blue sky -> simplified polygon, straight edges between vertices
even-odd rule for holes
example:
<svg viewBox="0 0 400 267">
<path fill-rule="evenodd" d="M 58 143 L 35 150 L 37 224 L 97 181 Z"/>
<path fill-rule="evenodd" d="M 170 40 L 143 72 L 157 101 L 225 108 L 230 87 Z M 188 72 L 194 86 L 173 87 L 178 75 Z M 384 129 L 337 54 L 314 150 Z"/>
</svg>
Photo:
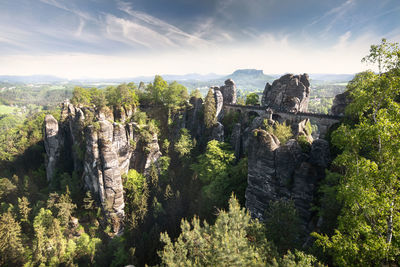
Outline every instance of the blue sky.
<svg viewBox="0 0 400 267">
<path fill-rule="evenodd" d="M 0 74 L 24 75 L 37 74 L 51 74 L 69 78 L 88 77 L 129 77 L 141 75 L 199 73 L 229 73 L 239 68 L 252 68 L 263 69 L 265 73 L 305 72 L 322 73 L 355 73 L 368 67 L 360 63 L 361 58 L 366 55 L 371 44 L 376 44 L 383 37 L 396 42 L 400 42 L 400 0 L 394 0 L 178 0 L 0 0 Z"/>
</svg>

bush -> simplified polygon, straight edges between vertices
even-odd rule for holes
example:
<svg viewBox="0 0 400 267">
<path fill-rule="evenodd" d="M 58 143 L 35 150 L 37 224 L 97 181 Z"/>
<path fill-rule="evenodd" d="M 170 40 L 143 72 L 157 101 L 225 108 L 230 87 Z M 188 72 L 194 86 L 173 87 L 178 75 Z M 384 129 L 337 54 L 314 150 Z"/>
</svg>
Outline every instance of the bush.
<svg viewBox="0 0 400 267">
<path fill-rule="evenodd" d="M 301 148 L 304 153 L 309 153 L 311 149 L 311 145 L 308 141 L 306 136 L 302 135 L 301 135 L 299 136 L 298 136 L 297 140 Z"/>
<path fill-rule="evenodd" d="M 279 122 L 275 122 L 274 125 L 269 125 L 267 121 L 268 120 L 264 120 L 264 126 L 267 132 L 271 133 L 269 134 L 274 134 L 279 140 L 281 144 L 284 144 L 293 136 L 292 131 L 290 126 L 286 125 L 286 122 L 285 122 L 281 124 Z"/>
</svg>

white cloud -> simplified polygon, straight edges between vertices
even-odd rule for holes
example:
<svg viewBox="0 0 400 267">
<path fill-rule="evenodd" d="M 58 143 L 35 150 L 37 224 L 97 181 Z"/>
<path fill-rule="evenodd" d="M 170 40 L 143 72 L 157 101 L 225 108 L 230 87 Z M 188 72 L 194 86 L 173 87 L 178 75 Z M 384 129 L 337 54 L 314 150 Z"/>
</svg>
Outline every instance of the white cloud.
<svg viewBox="0 0 400 267">
<path fill-rule="evenodd" d="M 110 39 L 132 45 L 135 43 L 145 47 L 151 48 L 158 47 L 172 47 L 176 46 L 173 42 L 163 35 L 149 28 L 134 22 L 120 18 L 118 18 L 112 15 L 106 15 L 106 25 L 107 37 Z"/>
<path fill-rule="evenodd" d="M 331 46 L 319 49 L 308 47 L 301 48 L 295 43 L 291 43 L 286 35 L 279 38 L 270 34 L 265 35 L 257 41 L 239 45 L 234 47 L 221 45 L 202 49 L 184 49 L 172 50 L 167 53 L 161 51 L 156 52 L 118 56 L 79 54 L 67 54 L 32 56 L 27 55 L 21 56 L 5 56 L 0 58 L 0 73 L 24 75 L 35 74 L 52 74 L 64 77 L 74 78 L 83 76 L 105 78 L 130 77 L 143 75 L 166 74 L 179 74 L 195 72 L 202 73 L 228 73 L 240 68 L 252 68 L 263 69 L 265 73 L 285 73 L 289 72 L 298 73 L 353 73 L 361 71 L 368 67 L 360 63 L 361 58 L 367 54 L 370 45 L 379 42 L 379 37 L 371 35 L 366 35 L 356 38 L 350 39 L 350 33 L 346 33 L 337 39 L 337 43 Z"/>
</svg>

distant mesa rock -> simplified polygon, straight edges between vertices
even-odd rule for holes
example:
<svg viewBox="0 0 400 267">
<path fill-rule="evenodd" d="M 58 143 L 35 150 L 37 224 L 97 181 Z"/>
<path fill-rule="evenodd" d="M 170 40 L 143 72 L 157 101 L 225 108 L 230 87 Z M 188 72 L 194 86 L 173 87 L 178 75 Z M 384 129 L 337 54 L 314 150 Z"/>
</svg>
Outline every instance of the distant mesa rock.
<svg viewBox="0 0 400 267">
<path fill-rule="evenodd" d="M 237 99 L 236 89 L 236 85 L 234 81 L 232 79 L 228 79 L 225 81 L 225 85 L 221 86 L 220 89 L 221 92 L 223 96 L 223 103 L 226 104 L 235 104 Z"/>
<path fill-rule="evenodd" d="M 344 92 L 344 93 L 336 95 L 333 101 L 333 104 L 331 108 L 330 113 L 332 115 L 344 115 L 345 113 L 345 109 L 347 106 L 351 101 L 350 93 L 347 91 Z"/>
<path fill-rule="evenodd" d="M 251 69 L 241 69 L 234 71 L 232 74 L 232 76 L 244 75 L 249 76 L 255 76 L 264 75 L 263 70 Z"/>
<path fill-rule="evenodd" d="M 281 111 L 290 112 L 307 112 L 308 105 L 310 94 L 310 85 L 309 78 L 308 74 L 299 75 L 287 74 L 272 82 L 272 85 L 267 83 L 264 90 L 261 102 L 261 105 L 277 110 Z"/>
</svg>

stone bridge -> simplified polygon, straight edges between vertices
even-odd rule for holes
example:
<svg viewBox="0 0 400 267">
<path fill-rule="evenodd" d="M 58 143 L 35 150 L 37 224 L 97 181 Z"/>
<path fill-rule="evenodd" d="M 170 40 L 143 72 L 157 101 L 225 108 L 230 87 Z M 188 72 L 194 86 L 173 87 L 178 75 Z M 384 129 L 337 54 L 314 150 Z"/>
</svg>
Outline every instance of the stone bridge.
<svg viewBox="0 0 400 267">
<path fill-rule="evenodd" d="M 302 121 L 308 118 L 312 124 L 316 124 L 318 126 L 320 138 L 324 138 L 326 135 L 330 127 L 335 124 L 340 122 L 343 117 L 341 116 L 302 112 L 289 112 L 276 110 L 272 110 L 267 107 L 261 106 L 248 106 L 232 104 L 227 104 L 225 102 L 223 107 L 226 112 L 238 112 L 244 115 L 245 118 L 247 119 L 252 116 L 271 116 L 271 120 L 272 119 L 281 123 L 285 121 L 292 123 L 297 123 Z"/>
</svg>

